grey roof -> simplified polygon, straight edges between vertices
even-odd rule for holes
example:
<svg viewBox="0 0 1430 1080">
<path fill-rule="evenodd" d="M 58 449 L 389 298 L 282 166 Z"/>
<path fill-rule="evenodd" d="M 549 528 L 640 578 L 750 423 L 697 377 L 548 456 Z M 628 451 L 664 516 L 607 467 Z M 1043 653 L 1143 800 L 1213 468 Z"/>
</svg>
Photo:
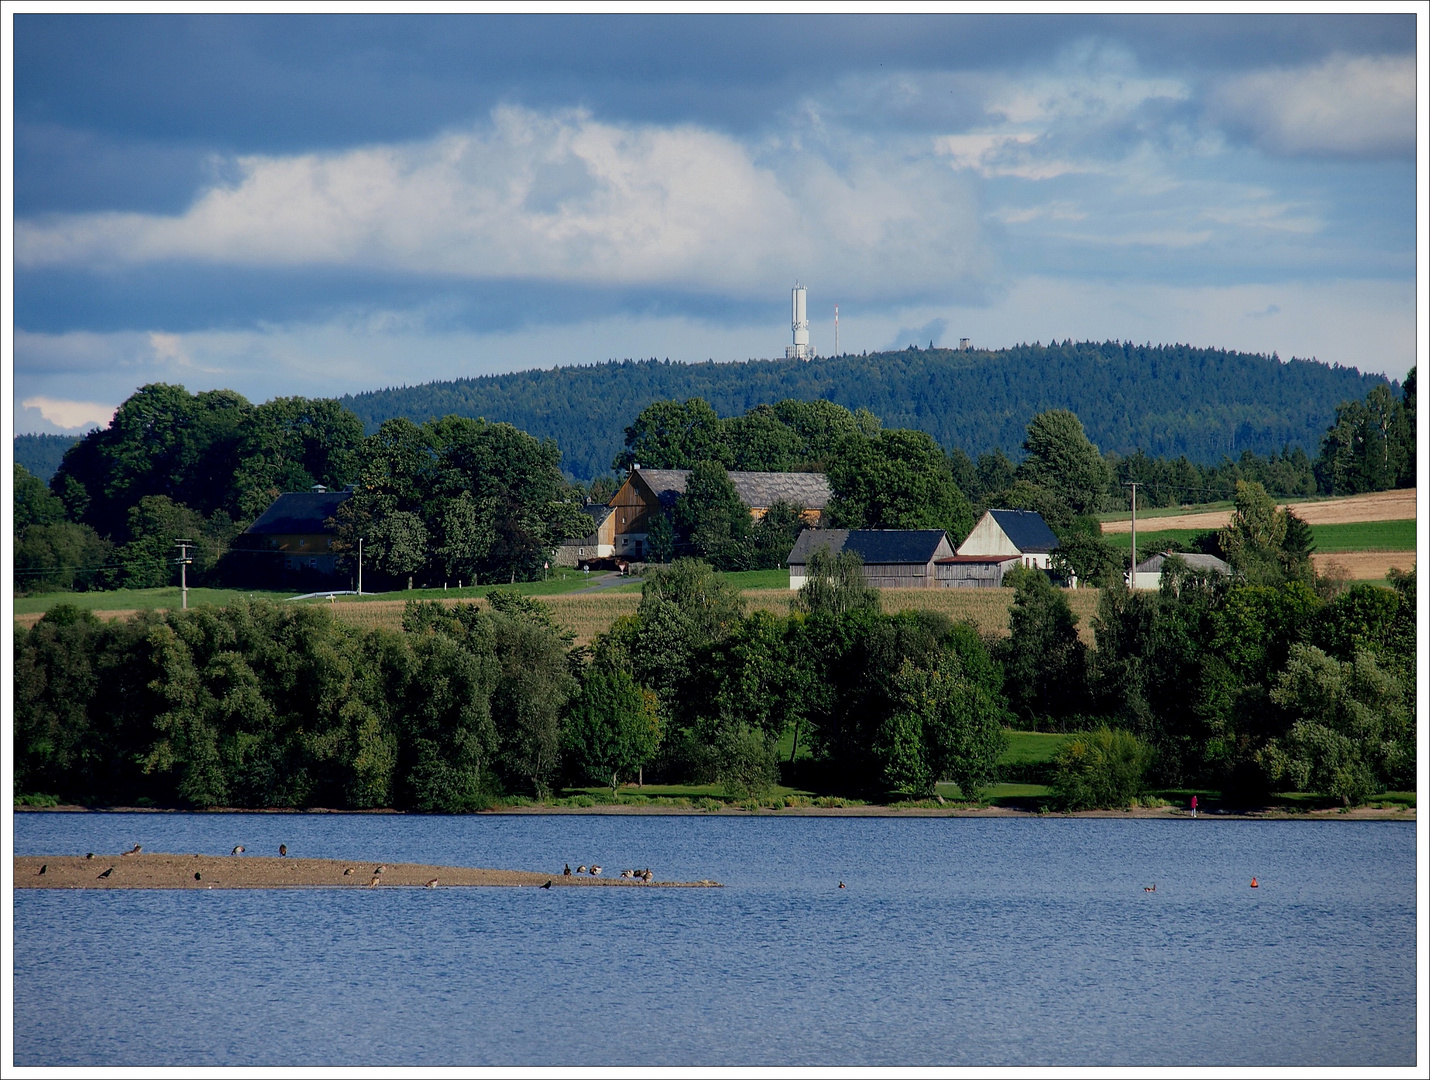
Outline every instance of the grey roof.
<svg viewBox="0 0 1430 1080">
<path fill-rule="evenodd" d="M 581 536 L 564 538 L 563 545 L 594 545 L 598 543 L 598 534 L 600 525 L 614 513 L 614 508 L 604 505 L 588 505 L 582 507 L 581 511 L 592 519 L 591 531 Z"/>
<path fill-rule="evenodd" d="M 1021 553 L 1047 553 L 1059 548 L 1059 541 L 1039 512 L 1023 510 L 992 509 L 988 511 L 1003 532 Z"/>
<path fill-rule="evenodd" d="M 1232 570 L 1227 563 L 1218 557 L 1209 554 L 1161 552 L 1138 564 L 1136 568 L 1136 573 L 1160 573 L 1168 555 L 1175 555 L 1183 560 L 1192 571 L 1211 572 L 1229 576 Z"/>
<path fill-rule="evenodd" d="M 833 497 L 826 475 L 822 473 L 729 471 L 728 475 L 742 502 L 751 508 L 766 508 L 780 500 L 792 503 L 804 509 L 825 509 Z M 645 483 L 660 496 L 664 505 L 672 504 L 676 496 L 684 492 L 691 470 L 639 469 L 638 474 Z"/>
<path fill-rule="evenodd" d="M 245 532 L 258 535 L 322 534 L 334 531 L 325 521 L 335 517 L 339 506 L 353 495 L 347 491 L 328 491 L 324 492 L 302 492 L 281 494 L 257 520 Z"/>
<path fill-rule="evenodd" d="M 895 564 L 926 564 L 933 559 L 946 535 L 943 530 L 863 530 L 807 529 L 800 534 L 786 562 L 793 565 L 805 565 L 810 553 L 821 546 L 828 546 L 833 555 L 847 549 L 858 553 L 866 565 Z"/>
</svg>

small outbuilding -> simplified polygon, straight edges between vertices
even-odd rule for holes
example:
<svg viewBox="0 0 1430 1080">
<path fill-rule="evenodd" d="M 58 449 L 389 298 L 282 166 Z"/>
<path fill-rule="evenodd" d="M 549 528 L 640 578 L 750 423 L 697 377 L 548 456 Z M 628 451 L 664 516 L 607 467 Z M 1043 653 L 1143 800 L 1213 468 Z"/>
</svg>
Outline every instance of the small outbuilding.
<svg viewBox="0 0 1430 1080">
<path fill-rule="evenodd" d="M 997 588 L 1002 586 L 1004 576 L 1009 568 L 1021 564 L 1018 555 L 956 555 L 936 560 L 935 573 L 937 586 L 948 588 Z"/>
<path fill-rule="evenodd" d="M 585 561 L 612 558 L 615 554 L 615 510 L 609 505 L 589 505 L 581 509 L 591 520 L 592 530 L 583 536 L 564 539 L 556 550 L 553 561 L 556 566 L 578 567 Z"/>
<path fill-rule="evenodd" d="M 1175 557 L 1183 561 L 1190 570 L 1226 576 L 1231 576 L 1231 567 L 1223 560 L 1211 554 L 1171 552 L 1161 552 L 1137 564 L 1132 588 L 1148 590 L 1159 589 L 1166 560 L 1170 557 Z"/>
<path fill-rule="evenodd" d="M 1012 556 L 1025 566 L 1049 571 L 1051 554 L 1059 547 L 1059 540 L 1038 512 L 1022 510 L 990 509 L 984 513 L 957 551 L 958 556 Z"/>
<path fill-rule="evenodd" d="M 868 585 L 881 588 L 929 588 L 938 586 L 937 565 L 939 560 L 951 557 L 954 553 L 944 530 L 865 530 L 809 529 L 801 533 L 786 561 L 790 567 L 790 589 L 797 590 L 805 584 L 808 557 L 822 546 L 835 555 L 847 550 L 857 553 L 863 561 L 863 578 Z"/>
</svg>

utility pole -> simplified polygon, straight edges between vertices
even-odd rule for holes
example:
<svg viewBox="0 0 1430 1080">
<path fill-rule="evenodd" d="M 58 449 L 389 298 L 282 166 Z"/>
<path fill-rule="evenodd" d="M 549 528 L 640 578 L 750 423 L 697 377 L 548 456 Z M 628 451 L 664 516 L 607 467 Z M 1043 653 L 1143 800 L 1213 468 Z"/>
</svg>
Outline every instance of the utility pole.
<svg viewBox="0 0 1430 1080">
<path fill-rule="evenodd" d="M 358 543 L 357 585 L 357 595 L 362 596 L 362 558 L 363 538 L 360 537 Z"/>
<path fill-rule="evenodd" d="M 181 606 L 183 610 L 187 610 L 187 594 L 186 571 L 187 567 L 192 561 L 188 553 L 188 547 L 194 541 L 186 539 L 176 539 L 175 544 L 180 550 L 178 561 L 181 572 Z"/>
<path fill-rule="evenodd" d="M 1137 562 L 1136 557 L 1136 489 L 1139 484 L 1138 482 L 1126 482 L 1122 486 L 1131 487 L 1131 510 L 1132 514 L 1130 535 L 1131 541 L 1131 569 L 1129 577 L 1129 587 L 1135 589 L 1135 579 Z"/>
<path fill-rule="evenodd" d="M 836 358 L 841 355 L 839 348 L 839 309 L 837 304 L 834 308 L 834 329 L 835 345 L 834 354 Z"/>
</svg>

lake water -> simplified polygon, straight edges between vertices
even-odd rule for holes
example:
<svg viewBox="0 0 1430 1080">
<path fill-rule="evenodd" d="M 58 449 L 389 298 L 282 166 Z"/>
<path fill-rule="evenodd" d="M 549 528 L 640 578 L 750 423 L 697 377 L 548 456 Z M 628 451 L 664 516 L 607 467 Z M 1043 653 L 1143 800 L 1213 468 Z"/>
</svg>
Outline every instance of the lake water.
<svg viewBox="0 0 1430 1080">
<path fill-rule="evenodd" d="M 426 1065 L 780 1065 L 1405 1066 L 1415 1064 L 1415 827 L 1408 823 L 1182 821 L 534 816 L 159 815 L 25 813 L 14 816 L 16 854 L 115 853 L 141 842 L 147 851 L 224 854 L 240 841 L 255 855 L 287 844 L 292 855 L 544 870 L 598 860 L 607 870 L 650 866 L 661 880 L 720 879 L 724 890 L 389 889 L 341 891 L 15 891 L 15 1065 Z"/>
</svg>

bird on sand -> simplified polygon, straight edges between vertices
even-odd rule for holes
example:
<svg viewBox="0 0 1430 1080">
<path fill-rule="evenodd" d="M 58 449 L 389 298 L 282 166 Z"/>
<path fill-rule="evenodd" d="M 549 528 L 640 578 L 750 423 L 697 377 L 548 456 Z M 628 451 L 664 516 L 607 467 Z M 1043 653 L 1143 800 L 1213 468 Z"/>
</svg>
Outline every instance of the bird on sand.
<svg viewBox="0 0 1430 1080">
<path fill-rule="evenodd" d="M 548 889 L 552 888 L 553 880 L 549 880 L 543 885 L 539 887 L 542 889 Z"/>
<path fill-rule="evenodd" d="M 648 867 L 641 872 L 639 876 L 646 882 L 650 882 L 653 876 L 652 872 Z"/>
<path fill-rule="evenodd" d="M 368 887 L 370 888 L 375 887 L 380 883 L 381 878 L 379 874 L 374 874 L 372 878 Z"/>
<path fill-rule="evenodd" d="M 636 876 L 636 872 L 632 869 L 623 869 L 620 873 L 621 878 L 633 878 Z"/>
<path fill-rule="evenodd" d="M 194 881 L 201 881 L 201 873 L 197 871 L 194 874 Z"/>
<path fill-rule="evenodd" d="M 381 874 L 385 872 L 386 868 L 385 864 L 381 864 L 374 868 L 373 873 L 375 876 Z"/>
<path fill-rule="evenodd" d="M 121 853 L 121 855 L 132 855 L 140 853 L 142 849 L 141 845 L 136 843 L 136 845 L 129 851 Z"/>
<path fill-rule="evenodd" d="M 279 852 L 280 856 L 287 856 L 288 850 L 286 844 L 280 844 L 279 848 Z"/>
<path fill-rule="evenodd" d="M 43 875 L 47 873 L 47 864 L 42 864 L 38 871 L 38 875 Z"/>
<path fill-rule="evenodd" d="M 348 876 L 354 873 L 355 868 L 351 867 L 347 867 L 343 872 L 344 876 Z"/>
<path fill-rule="evenodd" d="M 232 850 L 231 855 L 238 855 L 243 853 L 247 850 L 242 844 L 235 846 Z"/>
<path fill-rule="evenodd" d="M 563 876 L 572 876 L 572 871 L 569 864 L 566 864 L 563 872 Z"/>
<path fill-rule="evenodd" d="M 598 876 L 602 872 L 602 868 L 598 865 L 591 865 L 589 873 L 593 876 Z"/>
<path fill-rule="evenodd" d="M 99 875 L 98 874 L 98 878 L 103 879 L 108 878 L 112 873 L 115 867 L 111 866 Z"/>
<path fill-rule="evenodd" d="M 94 857 L 94 853 L 91 852 L 86 854 L 85 858 L 88 860 L 92 860 Z"/>
<path fill-rule="evenodd" d="M 438 878 L 433 878 L 425 883 L 424 887 L 429 888 L 433 888 L 437 887 L 438 883 Z"/>
<path fill-rule="evenodd" d="M 579 874 L 583 874 L 587 872 L 587 868 L 584 864 L 578 867 L 576 872 Z"/>
</svg>

